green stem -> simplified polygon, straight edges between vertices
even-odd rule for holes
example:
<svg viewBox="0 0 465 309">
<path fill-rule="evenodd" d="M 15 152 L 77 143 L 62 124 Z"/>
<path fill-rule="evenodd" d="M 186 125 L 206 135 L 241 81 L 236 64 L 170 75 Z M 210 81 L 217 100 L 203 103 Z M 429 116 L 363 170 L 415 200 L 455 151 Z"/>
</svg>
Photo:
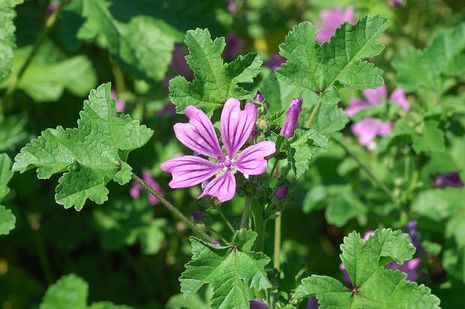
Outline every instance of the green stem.
<svg viewBox="0 0 465 309">
<path fill-rule="evenodd" d="M 245 200 L 244 207 L 240 224 L 240 229 L 243 229 L 247 227 L 248 223 L 249 215 L 251 204 L 251 199 L 247 196 Z"/>
<path fill-rule="evenodd" d="M 7 98 L 13 94 L 16 90 L 18 85 L 26 70 L 32 61 L 48 34 L 55 24 L 58 18 L 60 8 L 59 8 L 49 16 L 46 21 L 45 25 L 34 44 L 33 48 L 29 53 L 26 59 L 21 66 L 15 75 L 11 79 L 6 89 L 2 99 L 2 103 L 0 106 L 0 112 L 4 112 L 6 106 L 2 106 L 5 104 Z"/>
<path fill-rule="evenodd" d="M 355 160 L 362 170 L 366 172 L 372 182 L 380 187 L 391 199 L 395 204 L 399 204 L 396 197 L 390 189 L 380 180 L 374 175 L 366 164 L 360 160 L 356 154 L 346 145 L 342 142 L 335 138 L 332 139 L 340 146 Z"/>
<path fill-rule="evenodd" d="M 141 184 L 144 189 L 158 199 L 161 203 L 164 206 L 174 215 L 179 219 L 185 223 L 197 234 L 206 241 L 211 242 L 212 238 L 199 228 L 192 220 L 187 217 L 173 205 L 160 194 L 154 190 L 149 186 L 139 177 L 134 173 L 132 175 L 134 180 L 140 184 Z"/>
<path fill-rule="evenodd" d="M 270 182 L 273 177 L 273 175 L 280 161 L 280 159 L 276 158 L 275 157 L 275 161 L 272 167 L 272 169 L 269 175 L 268 179 L 268 183 Z"/>
<path fill-rule="evenodd" d="M 254 246 L 256 251 L 258 251 L 262 252 L 264 247 L 264 243 L 266 226 L 266 221 L 264 220 L 263 211 L 263 207 L 258 203 L 254 203 L 251 207 L 253 218 L 254 226 L 254 230 L 257 234 L 257 238 Z"/>
<path fill-rule="evenodd" d="M 273 261 L 273 265 L 275 269 L 280 270 L 280 261 L 281 241 L 281 233 L 282 219 L 282 215 L 281 211 L 279 211 L 275 220 L 275 224 L 274 228 L 275 232 L 274 239 L 274 248 Z"/>
<path fill-rule="evenodd" d="M 320 96 L 318 93 L 318 98 L 317 102 L 312 111 L 310 116 L 305 125 L 305 128 L 309 128 L 316 115 L 319 108 L 321 104 L 320 105 L 321 99 L 320 101 Z"/>
<path fill-rule="evenodd" d="M 218 213 L 224 222 L 225 224 L 232 233 L 233 234 L 235 234 L 235 230 L 231 223 L 229 221 L 221 210 L 221 209 L 217 208 L 219 209 L 217 209 Z"/>
</svg>

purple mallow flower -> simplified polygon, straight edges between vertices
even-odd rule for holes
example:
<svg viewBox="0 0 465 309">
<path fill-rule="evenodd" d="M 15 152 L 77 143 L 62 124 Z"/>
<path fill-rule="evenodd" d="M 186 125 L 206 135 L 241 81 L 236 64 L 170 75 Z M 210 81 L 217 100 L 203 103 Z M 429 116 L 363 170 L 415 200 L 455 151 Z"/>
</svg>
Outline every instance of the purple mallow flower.
<svg viewBox="0 0 465 309">
<path fill-rule="evenodd" d="M 348 107 L 345 110 L 346 113 L 350 118 L 361 110 L 368 107 L 380 105 L 384 99 L 388 99 L 386 87 L 387 86 L 383 85 L 375 89 L 367 89 L 363 91 L 364 96 L 366 100 L 354 99 L 351 100 Z M 397 88 L 390 94 L 389 100 L 398 105 L 407 112 L 410 110 L 410 104 L 406 96 L 405 91 L 401 88 Z"/>
<path fill-rule="evenodd" d="M 322 23 L 318 24 L 319 31 L 316 36 L 316 40 L 319 42 L 329 42 L 331 38 L 335 33 L 337 28 L 339 28 L 343 23 L 348 22 L 352 24 L 356 24 L 356 19 L 354 15 L 354 10 L 352 7 L 348 7 L 346 10 L 336 7 L 330 10 L 323 10 L 320 15 Z"/>
<path fill-rule="evenodd" d="M 115 91 L 111 91 L 111 98 L 117 100 L 116 105 L 116 111 L 119 112 L 124 112 L 125 108 L 125 101 L 123 100 L 119 100 L 118 101 L 117 96 Z"/>
<path fill-rule="evenodd" d="M 375 138 L 377 136 L 384 136 L 390 133 L 392 127 L 392 123 L 386 122 L 382 122 L 381 120 L 373 118 L 368 118 L 361 121 L 354 123 L 351 127 L 352 133 L 358 136 L 359 143 L 364 146 L 368 146 Z"/>
<path fill-rule="evenodd" d="M 289 138 L 293 136 L 295 131 L 299 126 L 299 116 L 302 110 L 302 105 L 303 101 L 302 98 L 293 98 L 287 112 L 284 124 L 280 132 L 284 137 Z"/>
<path fill-rule="evenodd" d="M 464 185 L 463 181 L 461 180 L 459 172 L 449 172 L 451 173 L 446 173 L 437 175 L 434 180 L 434 186 L 439 187 L 449 187 L 462 188 Z"/>
<path fill-rule="evenodd" d="M 280 68 L 282 64 L 286 62 L 286 59 L 278 54 L 272 54 L 266 62 L 265 65 L 273 70 L 276 70 Z"/>
<path fill-rule="evenodd" d="M 208 195 L 215 197 L 222 202 L 232 199 L 236 191 L 236 180 L 234 174 L 239 170 L 246 178 L 250 175 L 259 175 L 266 171 L 267 161 L 265 157 L 275 152 L 275 143 L 270 141 L 263 141 L 239 151 L 244 145 L 254 129 L 258 111 L 257 106 L 251 103 L 246 104 L 244 110 L 241 110 L 239 100 L 231 98 L 226 101 L 220 119 L 221 129 L 221 135 L 225 150 L 221 149 L 213 124 L 204 112 L 192 105 L 188 106 L 185 110 L 185 114 L 189 119 L 189 123 L 177 123 L 174 127 L 176 138 L 187 147 L 202 156 L 210 158 L 209 160 L 199 156 L 182 156 L 167 161 L 161 164 L 162 169 L 172 174 L 172 181 L 168 184 L 172 188 L 183 188 L 193 186 L 209 180 L 199 198 Z"/>
<path fill-rule="evenodd" d="M 403 263 L 405 264 L 400 265 L 394 261 L 388 264 L 386 268 L 393 270 L 398 270 L 403 272 L 407 274 L 407 280 L 412 281 L 416 281 L 419 275 L 418 274 L 417 269 L 421 262 L 421 258 L 414 258 L 410 260 Z M 410 221 L 408 227 L 408 231 L 413 241 L 416 236 L 416 221 Z M 343 263 L 342 262 L 339 266 L 343 274 L 344 281 L 348 284 L 353 285 L 349 275 Z M 365 233 L 362 238 L 363 241 L 367 241 L 370 237 L 374 235 L 374 232 L 370 230 Z M 412 243 L 416 246 L 415 242 Z"/>
<path fill-rule="evenodd" d="M 265 301 L 264 300 L 256 299 L 257 300 L 253 300 L 249 301 L 250 309 L 267 309 L 269 308 Z"/>
<path fill-rule="evenodd" d="M 281 200 L 287 197 L 288 196 L 289 188 L 287 185 L 280 185 L 276 190 L 274 196 L 279 200 Z"/>
<path fill-rule="evenodd" d="M 142 177 L 145 183 L 155 191 L 159 193 L 159 194 L 163 194 L 163 191 L 162 191 L 160 186 L 156 181 L 151 175 L 149 172 L 144 171 Z M 133 199 L 137 199 L 139 197 L 141 188 L 143 187 L 139 184 L 140 183 L 134 182 L 130 190 L 130 195 Z M 155 205 L 159 202 L 157 198 L 151 194 L 149 193 L 148 192 L 148 197 L 150 205 Z"/>
<path fill-rule="evenodd" d="M 241 50 L 244 45 L 244 40 L 238 36 L 235 32 L 231 32 L 226 38 L 226 45 L 225 49 L 223 53 L 224 58 L 228 60 L 235 58 L 240 52 Z"/>
</svg>

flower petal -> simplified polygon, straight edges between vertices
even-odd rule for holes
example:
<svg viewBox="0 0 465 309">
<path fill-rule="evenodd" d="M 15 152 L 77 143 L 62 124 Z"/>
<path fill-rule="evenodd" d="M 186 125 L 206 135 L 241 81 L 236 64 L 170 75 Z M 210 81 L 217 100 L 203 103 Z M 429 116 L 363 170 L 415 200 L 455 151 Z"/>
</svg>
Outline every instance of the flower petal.
<svg viewBox="0 0 465 309">
<path fill-rule="evenodd" d="M 405 91 L 401 88 L 396 88 L 391 94 L 389 98 L 392 102 L 398 105 L 402 108 L 407 112 L 410 110 L 410 104 L 407 98 L 406 97 Z"/>
<path fill-rule="evenodd" d="M 240 104 L 239 100 L 230 98 L 226 102 L 223 109 L 221 117 L 221 133 L 223 142 L 230 158 L 233 158 L 237 151 L 244 145 L 251 133 L 256 123 L 257 111 L 257 107 L 251 103 L 246 104 L 243 112 L 240 108 Z"/>
<path fill-rule="evenodd" d="M 345 110 L 346 114 L 350 117 L 351 117 L 357 113 L 361 110 L 367 108 L 371 106 L 368 102 L 362 100 L 356 99 L 351 99 L 349 105 Z"/>
<path fill-rule="evenodd" d="M 187 147 L 203 155 L 215 157 L 222 156 L 221 149 L 219 145 L 217 136 L 213 126 L 210 120 L 204 112 L 191 105 L 185 108 L 185 114 L 189 119 L 189 123 L 179 123 L 175 124 L 174 129 L 177 139 L 183 143 Z"/>
<path fill-rule="evenodd" d="M 258 175 L 264 173 L 266 170 L 267 160 L 263 157 L 273 154 L 276 150 L 274 142 L 268 141 L 263 141 L 247 148 L 241 152 L 236 162 L 235 161 L 235 166 L 239 171 L 245 175 Z"/>
<path fill-rule="evenodd" d="M 384 85 L 374 89 L 364 89 L 363 93 L 368 102 L 371 106 L 379 105 L 382 103 L 382 99 L 387 98 L 387 93 L 386 86 Z"/>
<path fill-rule="evenodd" d="M 384 136 L 390 133 L 392 128 L 392 124 L 388 122 L 385 123 L 378 119 L 368 118 L 351 125 L 351 130 L 354 134 L 358 136 L 360 144 L 365 146 L 369 144 L 374 140 L 376 136 Z"/>
<path fill-rule="evenodd" d="M 221 165 L 214 163 L 202 158 L 194 156 L 183 156 L 166 161 L 161 164 L 161 168 L 166 171 L 171 173 L 173 178 L 169 185 L 172 188 L 183 188 L 196 185 L 210 178 L 223 168 Z"/>
<path fill-rule="evenodd" d="M 228 171 L 220 176 L 218 176 L 208 183 L 203 192 L 198 198 L 200 199 L 206 195 L 209 195 L 217 198 L 220 202 L 224 202 L 232 199 L 236 191 L 236 182 L 235 177 L 232 172 Z"/>
</svg>

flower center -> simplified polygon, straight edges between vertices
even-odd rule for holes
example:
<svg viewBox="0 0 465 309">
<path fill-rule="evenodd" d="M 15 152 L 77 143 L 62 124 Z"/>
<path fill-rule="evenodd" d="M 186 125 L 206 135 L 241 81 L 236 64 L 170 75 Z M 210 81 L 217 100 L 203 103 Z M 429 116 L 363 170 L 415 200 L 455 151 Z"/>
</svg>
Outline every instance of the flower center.
<svg viewBox="0 0 465 309">
<path fill-rule="evenodd" d="M 225 172 L 229 170 L 230 171 L 234 170 L 233 169 L 233 166 L 235 161 L 234 159 L 230 159 L 229 156 L 225 156 L 224 159 L 223 157 L 220 163 L 223 165 L 223 171 Z"/>
</svg>

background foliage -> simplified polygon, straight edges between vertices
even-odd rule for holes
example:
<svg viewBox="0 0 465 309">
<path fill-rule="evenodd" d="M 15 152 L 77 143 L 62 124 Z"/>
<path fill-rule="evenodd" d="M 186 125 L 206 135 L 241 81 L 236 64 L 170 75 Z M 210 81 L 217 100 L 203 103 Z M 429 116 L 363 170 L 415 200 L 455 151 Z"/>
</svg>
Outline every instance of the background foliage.
<svg viewBox="0 0 465 309">
<path fill-rule="evenodd" d="M 375 237 L 402 238 L 404 234 L 381 228 L 406 229 L 409 221 L 416 220 L 420 244 L 414 256 L 421 259 L 418 282 L 427 285 L 445 308 L 460 308 L 465 286 L 465 189 L 435 186 L 435 176 L 456 171 L 465 180 L 465 103 L 465 5 L 453 0 L 408 0 L 396 8 L 383 0 L 271 0 L 234 1 L 237 11 L 230 11 L 227 1 L 141 0 L 121 1 L 99 0 L 76 0 L 50 3 L 44 0 L 0 0 L 0 304 L 5 308 L 59 308 L 64 298 L 76 308 L 206 308 L 212 295 L 215 306 L 225 301 L 223 296 L 217 297 L 216 290 L 233 267 L 228 259 L 240 260 L 242 281 L 230 287 L 234 297 L 248 299 L 250 284 L 260 291 L 280 283 L 275 303 L 284 304 L 287 300 L 303 308 L 308 297 L 314 294 L 331 303 L 332 299 L 319 288 L 326 283 L 335 290 L 341 288 L 343 275 L 339 268 L 342 259 L 351 276 L 386 275 L 385 265 L 393 261 L 404 261 L 412 258 L 411 244 L 404 240 L 401 251 L 377 256 L 370 260 L 360 260 L 348 253 L 351 246 L 368 251 L 359 234 L 380 228 Z M 162 172 L 159 165 L 184 150 L 174 138 L 173 123 L 184 121 L 183 108 L 192 103 L 215 117 L 227 97 L 251 100 L 259 88 L 268 104 L 268 113 L 256 123 L 264 131 L 276 131 L 293 96 L 304 98 L 301 120 L 308 119 L 315 104 L 322 104 L 310 131 L 298 130 L 289 141 L 276 134 L 266 137 L 275 140 L 279 151 L 288 155 L 290 196 L 275 206 L 283 211 L 282 276 L 278 275 L 268 263 L 273 255 L 273 224 L 268 224 L 262 254 L 254 246 L 255 233 L 236 234 L 231 245 L 214 251 L 201 239 L 189 238 L 191 231 L 159 205 L 151 205 L 144 194 L 135 200 L 129 196 L 131 169 L 138 174 L 148 170 L 161 186 L 161 191 L 190 218 L 198 210 L 204 214 L 199 226 L 230 234 L 213 202 L 195 199 L 201 189 L 168 190 L 169 174 Z M 384 84 L 390 92 L 398 86 L 406 90 L 412 108 L 408 113 L 385 100 L 349 119 L 343 110 L 352 97 L 362 98 L 361 90 Z M 313 39 L 322 9 L 353 6 L 359 24 L 342 26 L 330 43 L 322 46 Z M 372 116 L 395 124 L 390 134 L 377 139 L 375 151 L 360 145 L 350 129 L 351 123 Z M 388 272 L 386 282 L 400 281 L 402 290 L 434 308 L 438 300 L 422 287 L 415 291 L 400 273 Z M 239 196 L 220 207 L 233 226 L 238 227 L 247 188 L 239 187 Z M 200 253 L 216 263 L 213 277 L 196 269 Z M 288 61 L 277 70 L 270 69 L 270 57 L 278 53 Z M 125 102 L 125 115 L 117 114 L 110 90 Z M 376 294 L 379 289 L 373 282 L 360 281 L 364 292 Z M 350 269 L 350 264 L 364 264 L 362 275 Z M 40 143 L 56 150 L 47 158 Z M 192 284 L 191 276 L 212 286 Z M 93 110 L 101 111 L 107 118 L 94 117 Z M 81 142 L 92 135 L 92 144 Z M 187 65 L 181 61 L 187 52 Z M 184 300 L 180 292 L 190 295 Z"/>
</svg>

